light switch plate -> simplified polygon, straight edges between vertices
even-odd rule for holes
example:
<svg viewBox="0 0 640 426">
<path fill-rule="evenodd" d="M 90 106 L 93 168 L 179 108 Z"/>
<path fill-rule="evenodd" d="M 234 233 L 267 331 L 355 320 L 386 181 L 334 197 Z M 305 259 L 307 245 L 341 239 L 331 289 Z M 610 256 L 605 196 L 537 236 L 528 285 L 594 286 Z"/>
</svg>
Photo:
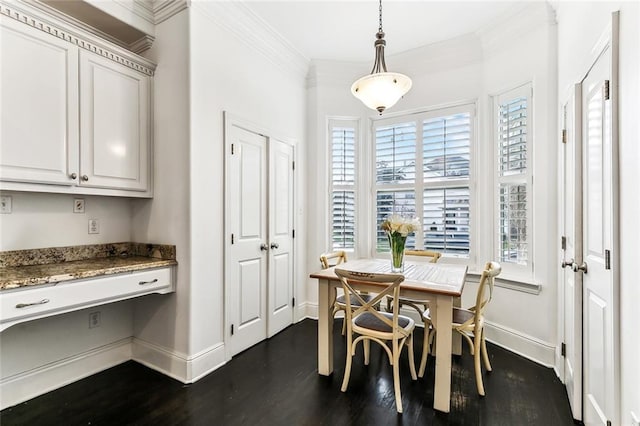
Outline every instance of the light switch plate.
<svg viewBox="0 0 640 426">
<path fill-rule="evenodd" d="M 0 196 L 0 213 L 4 214 L 8 214 L 12 213 L 12 197 L 10 196 Z"/>
<path fill-rule="evenodd" d="M 88 224 L 88 233 L 91 234 L 99 234 L 100 232 L 99 220 L 97 219 L 89 219 Z"/>
<path fill-rule="evenodd" d="M 73 212 L 76 213 L 85 213 L 85 200 L 83 199 L 74 199 L 74 203 Z"/>
</svg>

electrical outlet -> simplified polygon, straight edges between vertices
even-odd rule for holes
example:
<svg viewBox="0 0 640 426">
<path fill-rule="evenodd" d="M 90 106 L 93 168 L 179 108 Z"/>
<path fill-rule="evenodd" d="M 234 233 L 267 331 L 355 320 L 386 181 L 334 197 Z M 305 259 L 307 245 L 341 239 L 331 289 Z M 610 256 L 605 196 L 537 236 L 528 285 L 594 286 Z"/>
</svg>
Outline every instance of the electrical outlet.
<svg viewBox="0 0 640 426">
<path fill-rule="evenodd" d="M 96 311 L 89 314 L 89 328 L 95 328 L 100 327 L 101 323 L 101 315 L 100 311 Z"/>
<path fill-rule="evenodd" d="M 74 199 L 74 203 L 73 212 L 76 213 L 85 213 L 85 200 L 83 199 Z"/>
<path fill-rule="evenodd" d="M 12 197 L 10 196 L 1 196 L 0 199 L 0 213 L 4 214 L 8 214 L 12 213 Z"/>
<path fill-rule="evenodd" d="M 88 233 L 91 234 L 98 234 L 100 233 L 100 229 L 99 220 L 97 219 L 89 219 L 88 224 Z"/>
</svg>

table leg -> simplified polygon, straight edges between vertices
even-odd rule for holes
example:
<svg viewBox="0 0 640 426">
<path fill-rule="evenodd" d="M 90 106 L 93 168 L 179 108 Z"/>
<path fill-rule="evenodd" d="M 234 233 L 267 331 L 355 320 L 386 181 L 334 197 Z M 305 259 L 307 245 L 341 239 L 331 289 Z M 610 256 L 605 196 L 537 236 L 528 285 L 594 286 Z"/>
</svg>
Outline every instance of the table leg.
<svg viewBox="0 0 640 426">
<path fill-rule="evenodd" d="M 445 295 L 437 295 L 436 300 L 436 310 L 435 315 L 437 331 L 436 336 L 436 354 L 434 402 L 434 409 L 448 413 L 450 409 L 451 379 L 452 327 L 452 297 Z"/>
<path fill-rule="evenodd" d="M 454 332 L 452 335 L 452 354 L 457 355 L 462 355 L 462 337 L 460 333 Z M 454 297 L 453 300 L 453 307 L 461 307 L 461 302 L 460 297 Z"/>
<path fill-rule="evenodd" d="M 318 374 L 328 376 L 333 372 L 333 326 L 332 303 L 335 291 L 335 287 L 327 280 L 320 279 L 318 289 Z"/>
</svg>

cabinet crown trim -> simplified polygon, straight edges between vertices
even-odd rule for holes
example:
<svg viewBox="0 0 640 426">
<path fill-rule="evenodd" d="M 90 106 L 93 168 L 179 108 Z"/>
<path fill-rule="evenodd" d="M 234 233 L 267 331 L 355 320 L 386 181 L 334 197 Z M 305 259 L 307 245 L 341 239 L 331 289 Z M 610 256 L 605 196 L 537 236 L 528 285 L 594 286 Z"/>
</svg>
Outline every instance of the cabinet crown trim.
<svg viewBox="0 0 640 426">
<path fill-rule="evenodd" d="M 68 42 L 75 45 L 80 48 L 94 53 L 149 76 L 153 76 L 155 71 L 156 65 L 152 62 L 145 59 L 107 42 L 102 41 L 95 37 L 84 34 L 78 29 L 58 23 L 45 17 L 34 11 L 26 11 L 26 5 L 20 5 L 23 7 L 16 7 L 15 4 L 8 4 L 0 1 L 0 16 L 4 18 L 9 18 Z"/>
</svg>

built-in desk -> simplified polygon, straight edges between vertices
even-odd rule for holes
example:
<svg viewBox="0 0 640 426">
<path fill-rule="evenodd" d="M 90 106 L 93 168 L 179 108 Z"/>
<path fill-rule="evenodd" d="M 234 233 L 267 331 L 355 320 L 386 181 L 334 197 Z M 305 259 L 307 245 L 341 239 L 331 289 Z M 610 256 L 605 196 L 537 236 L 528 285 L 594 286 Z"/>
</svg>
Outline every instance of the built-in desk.
<svg viewBox="0 0 640 426">
<path fill-rule="evenodd" d="M 167 246 L 133 243 L 114 243 L 97 245 L 65 247 L 0 252 L 0 331 L 15 324 L 153 293 L 165 294 L 175 291 L 175 271 L 177 264 L 175 257 L 175 246 Z"/>
</svg>

